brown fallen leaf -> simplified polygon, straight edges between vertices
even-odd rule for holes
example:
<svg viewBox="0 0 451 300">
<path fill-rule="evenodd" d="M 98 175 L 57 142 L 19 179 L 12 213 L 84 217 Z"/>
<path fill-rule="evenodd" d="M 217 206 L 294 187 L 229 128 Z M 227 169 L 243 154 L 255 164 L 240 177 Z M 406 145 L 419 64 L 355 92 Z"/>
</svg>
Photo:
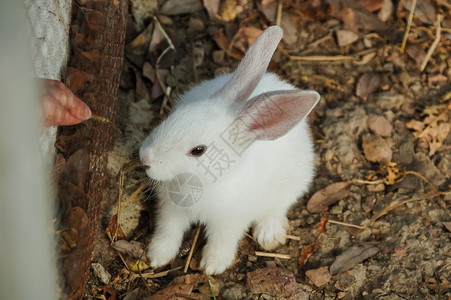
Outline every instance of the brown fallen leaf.
<svg viewBox="0 0 451 300">
<path fill-rule="evenodd" d="M 152 22 L 148 27 L 139 34 L 135 39 L 125 46 L 125 53 L 128 59 L 129 59 L 140 67 L 145 61 L 145 56 L 148 50 L 150 41 L 154 38 L 152 34 L 154 27 Z"/>
<path fill-rule="evenodd" d="M 407 128 L 415 130 L 414 135 L 417 138 L 421 139 L 429 145 L 429 155 L 431 156 L 437 152 L 443 144 L 451 129 L 451 103 L 449 104 L 445 104 L 426 107 L 422 112 L 426 116 L 423 121 L 412 120 L 405 124 Z"/>
<path fill-rule="evenodd" d="M 418 18 L 419 19 L 424 23 L 432 25 L 435 21 L 436 11 L 434 6 L 430 0 L 420 0 L 422 1 L 417 1 L 416 4 L 414 13 L 414 17 Z M 410 11 L 412 0 L 407 0 L 402 4 L 404 4 L 404 8 L 408 11 Z"/>
<path fill-rule="evenodd" d="M 381 83 L 381 75 L 377 73 L 371 73 L 366 73 L 362 75 L 359 79 L 357 83 L 356 90 L 356 95 L 360 97 L 364 98 L 370 95 L 377 90 L 377 89 Z"/>
<path fill-rule="evenodd" d="M 330 273 L 333 275 L 349 270 L 359 263 L 379 252 L 379 250 L 376 246 L 370 245 L 365 245 L 363 246 L 355 246 L 348 249 L 338 256 L 330 268 Z"/>
<path fill-rule="evenodd" d="M 120 226 L 120 225 L 117 224 L 117 214 L 116 214 L 111 217 L 110 222 L 106 230 L 106 233 L 108 237 L 112 240 L 124 240 L 126 239 L 125 235 L 122 230 Z"/>
<path fill-rule="evenodd" d="M 236 48 L 236 47 L 232 46 L 230 41 L 224 34 L 222 29 L 217 29 L 213 31 L 213 38 L 218 46 L 222 49 L 225 50 L 228 55 L 239 60 L 240 60 L 244 57 L 244 53 Z"/>
<path fill-rule="evenodd" d="M 327 266 L 326 266 L 316 269 L 308 270 L 304 273 L 314 285 L 318 287 L 322 286 L 328 283 L 331 278 L 331 275 L 329 271 Z"/>
<path fill-rule="evenodd" d="M 219 9 L 220 4 L 220 0 L 203 0 L 203 3 L 204 7 L 208 14 L 210 18 L 214 18 L 217 17 Z"/>
<path fill-rule="evenodd" d="M 383 0 L 359 0 L 358 3 L 363 7 L 370 12 L 373 12 L 378 10 L 382 8 Z"/>
<path fill-rule="evenodd" d="M 109 285 L 105 285 L 103 289 L 103 293 L 104 299 L 112 300 L 116 300 L 117 298 L 117 292 L 113 287 Z"/>
<path fill-rule="evenodd" d="M 236 18 L 237 15 L 241 12 L 242 8 L 242 7 L 238 5 L 237 0 L 222 0 L 224 1 L 220 1 L 219 12 L 218 14 L 221 19 L 227 22 L 232 21 Z"/>
<path fill-rule="evenodd" d="M 145 83 L 142 78 L 140 73 L 137 70 L 135 73 L 136 82 L 135 91 L 136 98 L 138 101 L 142 99 L 150 97 L 149 96 L 149 91 Z"/>
<path fill-rule="evenodd" d="M 114 249 L 122 253 L 127 254 L 135 258 L 142 258 L 146 256 L 145 253 L 144 249 L 145 247 L 143 243 L 136 241 L 118 240 L 111 245 Z"/>
<path fill-rule="evenodd" d="M 166 0 L 161 7 L 160 12 L 164 15 L 177 15 L 193 13 L 197 11 L 202 9 L 202 4 L 200 0 Z"/>
<path fill-rule="evenodd" d="M 302 248 L 301 251 L 298 261 L 300 269 L 301 268 L 302 268 L 308 260 L 309 258 L 313 253 L 315 245 L 315 243 L 312 243 Z"/>
<path fill-rule="evenodd" d="M 324 213 L 322 217 L 321 218 L 321 222 L 319 227 L 318 230 L 319 233 L 325 233 L 327 232 L 326 225 L 327 224 L 329 220 L 328 215 L 328 213 Z"/>
<path fill-rule="evenodd" d="M 423 48 L 420 45 L 414 44 L 406 47 L 406 52 L 415 62 L 419 67 L 424 60 L 426 55 L 426 53 Z"/>
<path fill-rule="evenodd" d="M 322 212 L 326 210 L 328 206 L 338 201 L 343 199 L 349 195 L 351 184 L 347 182 L 338 182 L 332 184 L 321 190 L 316 192 L 309 200 L 307 204 L 307 210 L 312 213 L 317 213 Z"/>
</svg>

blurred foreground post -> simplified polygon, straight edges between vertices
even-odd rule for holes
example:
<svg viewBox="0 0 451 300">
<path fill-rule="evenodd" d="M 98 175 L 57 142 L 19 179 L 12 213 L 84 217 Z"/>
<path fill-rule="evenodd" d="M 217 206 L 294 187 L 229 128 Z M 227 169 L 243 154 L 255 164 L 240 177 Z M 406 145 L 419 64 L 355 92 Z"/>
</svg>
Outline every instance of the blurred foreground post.
<svg viewBox="0 0 451 300">
<path fill-rule="evenodd" d="M 46 184 L 47 180 L 41 159 L 38 138 L 40 133 L 38 92 L 32 79 L 31 64 L 27 50 L 27 26 L 29 26 L 22 1 L 12 0 L 0 1 L 0 172 L 0 299 L 39 299 L 48 300 L 55 299 L 55 286 L 54 244 L 51 237 L 51 211 L 54 201 L 47 194 Z"/>
</svg>

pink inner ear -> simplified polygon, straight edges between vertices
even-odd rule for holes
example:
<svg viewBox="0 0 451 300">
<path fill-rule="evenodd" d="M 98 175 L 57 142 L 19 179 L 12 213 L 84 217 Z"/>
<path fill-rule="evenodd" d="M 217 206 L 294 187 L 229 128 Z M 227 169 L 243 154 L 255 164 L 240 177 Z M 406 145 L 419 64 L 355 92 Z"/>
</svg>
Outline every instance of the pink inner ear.
<svg viewBox="0 0 451 300">
<path fill-rule="evenodd" d="M 247 119 L 249 131 L 256 133 L 259 139 L 266 139 L 270 140 L 279 138 L 288 132 L 307 116 L 319 100 L 319 95 L 315 92 L 293 90 L 291 91 L 279 91 L 267 93 L 258 96 L 254 99 L 250 100 L 250 104 L 243 113 L 241 119 Z"/>
</svg>

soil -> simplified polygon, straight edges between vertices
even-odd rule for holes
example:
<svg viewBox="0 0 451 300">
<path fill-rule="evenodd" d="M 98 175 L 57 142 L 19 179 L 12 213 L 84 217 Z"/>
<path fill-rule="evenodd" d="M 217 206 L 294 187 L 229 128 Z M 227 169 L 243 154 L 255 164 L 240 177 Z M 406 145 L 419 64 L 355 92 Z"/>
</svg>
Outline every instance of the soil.
<svg viewBox="0 0 451 300">
<path fill-rule="evenodd" d="M 422 11 L 433 8 L 432 22 L 416 11 L 408 40 L 406 54 L 399 51 L 410 10 L 394 1 L 360 1 L 365 7 L 345 7 L 341 1 L 282 1 L 285 37 L 270 66 L 272 71 L 300 88 L 317 90 L 323 97 L 310 118 L 315 148 L 317 173 L 308 192 L 290 211 L 287 243 L 274 251 L 284 257 L 265 257 L 255 254 L 263 250 L 247 235 L 241 240 L 235 263 L 221 275 L 207 277 L 197 266 L 204 241 L 202 230 L 188 272 L 176 268 L 185 264 L 197 227 L 187 233 L 179 256 L 167 267 L 136 272 L 129 270 L 136 258 L 122 253 L 123 262 L 105 233 L 111 218 L 118 211 L 119 175 L 122 166 L 136 158 L 141 140 L 168 114 L 172 100 L 197 82 L 234 69 L 249 43 L 265 28 L 274 23 L 265 16 L 272 14 L 253 1 L 223 1 L 215 19 L 202 7 L 174 15 L 156 10 L 159 23 L 173 43 L 175 51 L 171 50 L 159 59 L 168 42 L 148 12 L 140 9 L 139 1 L 131 1 L 134 6 L 130 19 L 114 146 L 109 156 L 108 187 L 104 192 L 103 218 L 98 230 L 92 262 L 103 266 L 112 279 L 103 281 L 92 270 L 85 298 L 123 299 L 230 299 L 451 299 L 451 218 L 449 214 L 451 182 L 451 134 L 443 128 L 434 132 L 436 144 L 416 135 L 419 131 L 407 126 L 412 119 L 427 124 L 425 109 L 435 106 L 450 120 L 451 39 L 449 14 L 441 25 L 447 28 L 423 71 L 418 70 L 435 36 L 434 19 L 450 5 L 440 1 L 428 3 Z M 144 249 L 152 239 L 155 199 L 149 184 L 137 198 L 124 205 L 141 184 L 148 183 L 143 167 L 125 169 L 122 204 L 119 222 L 127 241 L 140 241 Z M 326 203 L 324 211 L 313 213 L 306 206 L 315 193 L 337 182 L 347 182 L 348 190 L 333 203 Z M 388 2 L 395 6 L 386 18 L 382 13 Z M 345 12 L 360 16 L 362 22 L 349 18 Z M 310 61 L 295 57 L 321 57 Z M 171 95 L 171 101 L 164 100 L 164 92 Z M 343 256 L 347 262 L 341 265 L 337 258 Z M 375 19 L 380 20 L 372 28 L 368 25 Z M 157 68 L 164 88 L 156 75 Z M 387 172 L 387 162 L 393 163 Z M 148 274 L 161 274 L 155 278 Z"/>
</svg>

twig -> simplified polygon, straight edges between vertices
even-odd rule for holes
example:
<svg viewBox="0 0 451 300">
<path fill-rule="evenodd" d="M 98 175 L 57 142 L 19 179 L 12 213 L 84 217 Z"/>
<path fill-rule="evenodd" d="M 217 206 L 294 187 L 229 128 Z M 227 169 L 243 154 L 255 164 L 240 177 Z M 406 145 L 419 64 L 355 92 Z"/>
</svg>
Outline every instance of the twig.
<svg viewBox="0 0 451 300">
<path fill-rule="evenodd" d="M 300 241 L 300 237 L 292 235 L 286 235 L 286 238 L 292 240 Z"/>
<path fill-rule="evenodd" d="M 128 162 L 121 167 L 119 174 L 119 190 L 118 201 L 117 216 L 117 220 L 116 229 L 111 241 L 112 243 L 116 240 L 119 228 L 120 221 L 120 216 L 122 208 L 122 198 L 123 192 L 124 176 L 126 171 L 137 164 L 139 161 L 139 159 L 135 159 Z"/>
<path fill-rule="evenodd" d="M 437 17 L 437 25 L 436 34 L 435 38 L 425 57 L 420 67 L 420 71 L 422 72 L 425 68 L 432 55 L 441 39 L 441 22 L 443 18 L 444 17 L 440 14 L 438 14 Z"/>
<path fill-rule="evenodd" d="M 433 184 L 421 174 L 415 171 L 407 171 L 406 170 L 405 175 L 413 175 L 417 177 L 418 177 L 424 181 L 430 186 L 433 191 L 433 192 L 437 192 L 437 189 L 434 184 Z"/>
<path fill-rule="evenodd" d="M 367 227 L 356 225 L 348 223 L 341 222 L 333 220 L 328 220 L 329 223 L 340 225 L 344 226 L 357 228 L 363 230 L 367 228 Z"/>
<path fill-rule="evenodd" d="M 376 180 L 374 181 L 370 181 L 357 179 L 353 179 L 351 182 L 354 184 L 364 184 L 375 185 L 379 184 L 384 183 L 383 179 Z"/>
<path fill-rule="evenodd" d="M 188 271 L 189 265 L 191 261 L 194 251 L 194 249 L 196 245 L 200 232 L 201 226 L 198 226 L 190 251 L 186 261 L 184 269 L 184 273 L 186 273 Z"/>
<path fill-rule="evenodd" d="M 329 32 L 328 34 L 309 44 L 306 48 L 311 48 L 315 47 L 320 44 L 326 41 L 331 38 L 332 38 L 332 32 Z"/>
<path fill-rule="evenodd" d="M 321 56 L 323 55 L 317 56 L 294 56 L 288 55 L 288 59 L 295 61 L 353 61 L 358 59 L 356 57 L 350 56 L 336 55 L 338 56 Z"/>
<path fill-rule="evenodd" d="M 135 202 L 139 194 L 147 185 L 147 183 L 142 183 L 132 194 L 127 200 L 124 205 L 124 207 L 127 207 L 130 203 Z"/>
<path fill-rule="evenodd" d="M 281 22 L 282 13 L 283 5 L 283 1 L 281 0 L 279 0 L 278 3 L 276 19 L 276 25 L 279 26 L 280 26 Z"/>
<path fill-rule="evenodd" d="M 405 46 L 407 41 L 408 35 L 410 31 L 411 24 L 416 5 L 416 0 L 413 0 L 411 4 L 410 11 L 406 28 L 401 46 L 401 48 L 400 52 L 403 53 L 404 53 Z"/>
<path fill-rule="evenodd" d="M 175 46 L 174 46 L 172 41 L 164 30 L 157 18 L 158 17 L 154 16 L 153 19 L 156 25 L 160 32 L 167 41 L 169 45 L 160 55 L 157 59 L 155 66 L 156 74 L 156 76 L 161 88 L 168 99 L 170 99 L 170 95 L 167 93 L 167 89 L 166 86 L 162 80 L 160 75 L 159 72 L 159 64 L 162 58 L 171 50 L 175 51 Z M 161 115 L 161 110 L 160 113 Z"/>
<path fill-rule="evenodd" d="M 183 266 L 180 266 L 166 271 L 164 271 L 157 273 L 150 273 L 134 274 L 131 276 L 132 280 L 138 277 L 140 277 L 148 279 L 153 279 L 162 277 L 166 276 L 171 272 L 179 270 L 183 268 Z"/>
<path fill-rule="evenodd" d="M 291 256 L 287 254 L 271 253 L 265 252 L 255 251 L 255 255 L 257 256 L 266 257 L 274 258 L 285 259 L 291 259 Z"/>
<path fill-rule="evenodd" d="M 433 198 L 437 196 L 451 194 L 451 190 L 447 191 L 441 192 L 434 191 L 423 196 L 402 201 L 398 199 L 392 202 L 386 207 L 380 211 L 376 213 L 375 213 L 371 220 L 371 223 L 374 223 L 376 220 L 385 215 L 392 210 L 398 207 L 408 203 L 417 201 L 421 200 L 425 200 Z"/>
</svg>

